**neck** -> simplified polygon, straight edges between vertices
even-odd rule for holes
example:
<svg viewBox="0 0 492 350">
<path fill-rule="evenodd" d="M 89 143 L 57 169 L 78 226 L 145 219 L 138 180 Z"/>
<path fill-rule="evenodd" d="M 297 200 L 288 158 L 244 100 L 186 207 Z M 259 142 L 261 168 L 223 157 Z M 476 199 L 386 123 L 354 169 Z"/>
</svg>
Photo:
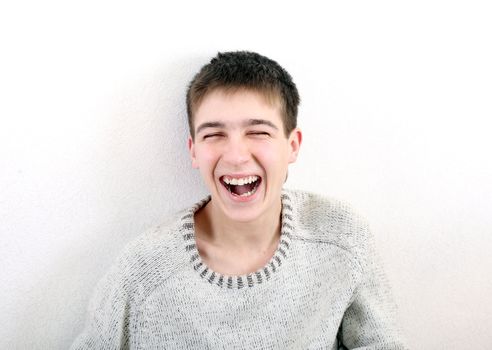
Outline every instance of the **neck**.
<svg viewBox="0 0 492 350">
<path fill-rule="evenodd" d="M 280 228 L 281 222 L 280 218 L 281 212 L 281 202 L 279 198 L 278 203 L 260 217 L 251 222 L 239 222 L 231 220 L 225 216 L 210 202 L 196 215 L 198 232 L 201 239 L 221 248 L 239 252 L 263 250 L 276 245 L 280 236 Z"/>
</svg>

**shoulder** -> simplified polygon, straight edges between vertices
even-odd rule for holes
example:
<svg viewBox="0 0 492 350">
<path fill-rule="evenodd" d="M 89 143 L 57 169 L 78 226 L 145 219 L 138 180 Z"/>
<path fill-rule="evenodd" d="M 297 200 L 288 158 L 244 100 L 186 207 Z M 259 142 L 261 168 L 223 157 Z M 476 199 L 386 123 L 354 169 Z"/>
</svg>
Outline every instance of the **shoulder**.
<svg viewBox="0 0 492 350">
<path fill-rule="evenodd" d="M 158 286 L 180 270 L 185 264 L 183 244 L 184 243 L 181 226 L 181 218 L 188 212 L 182 211 L 169 218 L 161 224 L 155 226 L 144 232 L 128 243 L 119 255 L 115 262 L 106 276 L 106 280 L 110 279 L 113 283 L 117 283 L 122 290 L 129 296 L 139 296 L 144 297 Z"/>
<path fill-rule="evenodd" d="M 306 191 L 292 190 L 284 190 L 285 203 L 289 201 L 292 208 L 293 221 L 295 226 L 294 236 L 299 239 L 323 243 L 323 242 L 336 245 L 343 249 L 353 251 L 364 246 L 370 234 L 367 220 L 356 211 L 349 203 L 335 198 Z"/>
</svg>

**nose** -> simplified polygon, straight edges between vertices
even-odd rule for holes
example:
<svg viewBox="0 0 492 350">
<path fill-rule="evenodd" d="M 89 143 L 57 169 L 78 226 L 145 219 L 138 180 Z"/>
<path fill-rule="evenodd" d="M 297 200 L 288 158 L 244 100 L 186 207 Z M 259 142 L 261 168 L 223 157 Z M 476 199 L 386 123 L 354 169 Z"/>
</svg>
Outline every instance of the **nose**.
<svg viewBox="0 0 492 350">
<path fill-rule="evenodd" d="M 240 165 L 246 163 L 250 160 L 251 154 L 247 142 L 240 137 L 231 137 L 225 146 L 223 156 L 223 160 L 230 164 L 235 166 Z"/>
</svg>

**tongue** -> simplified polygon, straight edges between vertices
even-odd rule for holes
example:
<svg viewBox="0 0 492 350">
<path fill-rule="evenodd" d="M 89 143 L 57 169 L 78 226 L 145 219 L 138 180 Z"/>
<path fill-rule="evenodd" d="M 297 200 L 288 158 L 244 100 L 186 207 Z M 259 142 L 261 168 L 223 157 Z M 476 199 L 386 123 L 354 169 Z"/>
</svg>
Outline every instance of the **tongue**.
<svg viewBox="0 0 492 350">
<path fill-rule="evenodd" d="M 237 195 L 241 195 L 250 191 L 254 188 L 254 183 L 250 183 L 252 184 L 238 185 L 230 185 L 231 189 L 231 191 Z"/>
</svg>

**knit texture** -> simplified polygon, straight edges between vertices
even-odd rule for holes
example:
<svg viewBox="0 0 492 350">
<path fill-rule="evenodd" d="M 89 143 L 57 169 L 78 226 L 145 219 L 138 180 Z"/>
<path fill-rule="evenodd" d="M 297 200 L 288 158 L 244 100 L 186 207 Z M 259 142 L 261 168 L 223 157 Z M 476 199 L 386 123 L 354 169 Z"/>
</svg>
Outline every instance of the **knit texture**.
<svg viewBox="0 0 492 350">
<path fill-rule="evenodd" d="M 72 345 L 72 349 L 328 349 L 407 349 L 402 340 L 395 318 L 396 311 L 384 273 L 375 255 L 373 240 L 366 222 L 345 203 L 306 192 L 284 190 L 282 196 L 282 225 L 279 245 L 269 263 L 255 272 L 240 276 L 226 276 L 212 270 L 202 260 L 196 247 L 193 214 L 211 199 L 205 199 L 181 213 L 167 224 L 158 227 L 141 236 L 127 247 L 116 263 L 98 285 L 89 309 L 89 318 L 85 329 Z"/>
</svg>

